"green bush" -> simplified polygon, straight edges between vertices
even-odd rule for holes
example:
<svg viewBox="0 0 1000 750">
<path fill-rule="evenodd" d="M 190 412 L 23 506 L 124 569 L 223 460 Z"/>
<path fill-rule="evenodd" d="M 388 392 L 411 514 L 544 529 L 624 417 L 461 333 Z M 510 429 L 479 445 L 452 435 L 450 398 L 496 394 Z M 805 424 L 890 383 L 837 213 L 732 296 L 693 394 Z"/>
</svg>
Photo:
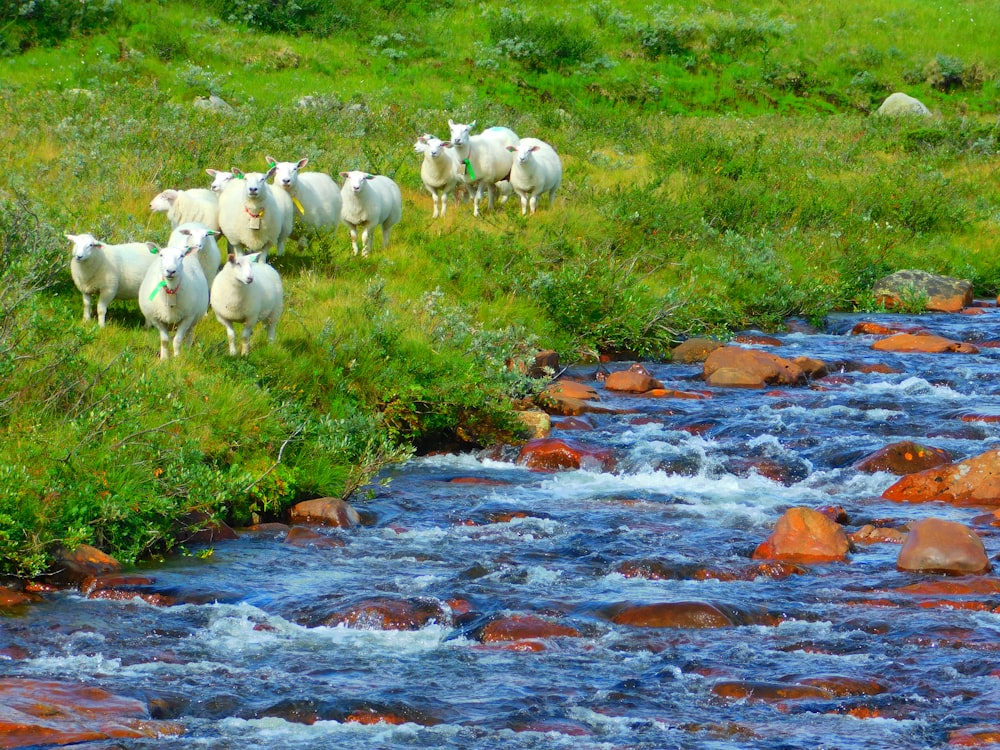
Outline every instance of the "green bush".
<svg viewBox="0 0 1000 750">
<path fill-rule="evenodd" d="M 498 53 L 510 59 L 517 61 L 532 71 L 556 70 L 589 61 L 595 56 L 596 48 L 593 38 L 579 23 L 538 15 L 530 16 L 520 11 L 503 8 L 498 12 L 486 13 L 486 23 L 489 39 Z"/>
<path fill-rule="evenodd" d="M 73 34 L 98 31 L 112 22 L 118 15 L 122 4 L 122 0 L 5 0 L 0 6 L 0 55 L 17 54 L 37 45 L 46 46 L 56 45 Z"/>
</svg>

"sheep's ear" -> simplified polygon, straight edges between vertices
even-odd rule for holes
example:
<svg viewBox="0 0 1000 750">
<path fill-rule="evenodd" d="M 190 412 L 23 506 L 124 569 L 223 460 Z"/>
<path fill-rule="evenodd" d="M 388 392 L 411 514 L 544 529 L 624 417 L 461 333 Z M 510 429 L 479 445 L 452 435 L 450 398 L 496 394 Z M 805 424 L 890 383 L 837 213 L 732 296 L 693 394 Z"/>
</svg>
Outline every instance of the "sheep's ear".
<svg viewBox="0 0 1000 750">
<path fill-rule="evenodd" d="M 250 262 L 254 263 L 258 263 L 261 254 L 262 253 L 258 252 L 245 256 Z"/>
<path fill-rule="evenodd" d="M 451 118 L 449 118 L 448 123 L 450 127 L 453 127 L 455 124 Z"/>
<path fill-rule="evenodd" d="M 517 147 L 513 146 L 507 146 L 506 148 L 509 152 L 513 152 L 512 153 L 517 151 Z"/>
<path fill-rule="evenodd" d="M 218 173 L 218 170 L 217 170 L 210 168 L 206 168 L 206 173 L 213 177 Z"/>
<path fill-rule="evenodd" d="M 273 166 L 277 164 L 277 159 L 270 155 L 266 155 L 265 157 L 266 163 L 267 161 L 268 166 Z"/>
<path fill-rule="evenodd" d="M 298 161 L 296 165 L 297 169 L 300 169 L 304 167 L 308 164 L 308 158 L 303 158 Z"/>
<path fill-rule="evenodd" d="M 209 229 L 205 231 L 205 235 L 208 236 L 217 236 L 221 234 L 221 233 L 215 230 Z"/>
<path fill-rule="evenodd" d="M 451 148 L 453 145 L 451 141 L 450 140 L 448 141 L 443 141 L 442 144 L 443 147 Z"/>
<path fill-rule="evenodd" d="M 473 120 L 468 126 L 470 130 L 476 126 L 476 120 Z"/>
<path fill-rule="evenodd" d="M 176 230 L 181 234 L 187 236 L 191 236 L 192 232 L 189 228 L 183 228 Z"/>
<path fill-rule="evenodd" d="M 537 145 L 536 145 L 529 150 L 532 152 L 538 151 L 541 147 Z"/>
<path fill-rule="evenodd" d="M 159 248 L 155 244 L 151 242 L 146 243 L 148 249 L 150 253 L 155 255 L 159 253 Z"/>
<path fill-rule="evenodd" d="M 375 175 L 366 173 L 364 179 L 366 180 L 370 180 L 374 179 Z"/>
<path fill-rule="evenodd" d="M 201 248 L 196 245 L 190 245 L 185 247 L 183 252 L 182 257 L 187 257 L 187 256 L 197 252 Z"/>
<path fill-rule="evenodd" d="M 77 235 L 67 234 L 66 234 L 65 233 L 65 237 L 72 242 L 76 243 Z"/>
<path fill-rule="evenodd" d="M 349 172 L 345 171 L 342 171 L 339 173 L 341 177 L 346 179 L 347 178 L 349 177 Z"/>
<path fill-rule="evenodd" d="M 230 263 L 235 264 L 237 259 L 237 256 L 233 253 L 229 253 L 227 258 L 227 262 Z"/>
<path fill-rule="evenodd" d="M 274 174 L 276 171 L 277 166 L 276 164 L 272 165 L 265 175 L 265 179 L 271 178 Z"/>
</svg>

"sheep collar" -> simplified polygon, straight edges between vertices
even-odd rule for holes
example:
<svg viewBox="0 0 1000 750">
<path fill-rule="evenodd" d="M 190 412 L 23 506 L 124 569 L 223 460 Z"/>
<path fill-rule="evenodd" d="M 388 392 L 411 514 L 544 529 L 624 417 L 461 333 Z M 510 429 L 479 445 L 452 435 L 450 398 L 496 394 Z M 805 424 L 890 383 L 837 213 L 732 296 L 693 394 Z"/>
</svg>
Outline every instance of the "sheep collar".
<svg viewBox="0 0 1000 750">
<path fill-rule="evenodd" d="M 244 206 L 246 213 L 255 219 L 258 219 L 264 215 L 266 209 L 261 208 L 259 212 L 255 214 L 250 210 L 249 206 Z"/>
<path fill-rule="evenodd" d="M 177 280 L 177 284 L 172 289 L 167 283 L 166 279 L 162 279 L 154 288 L 148 299 L 152 301 L 161 289 L 168 295 L 168 302 L 170 304 L 176 304 L 176 300 L 169 298 L 171 296 L 176 295 L 180 285 L 180 279 Z"/>
</svg>

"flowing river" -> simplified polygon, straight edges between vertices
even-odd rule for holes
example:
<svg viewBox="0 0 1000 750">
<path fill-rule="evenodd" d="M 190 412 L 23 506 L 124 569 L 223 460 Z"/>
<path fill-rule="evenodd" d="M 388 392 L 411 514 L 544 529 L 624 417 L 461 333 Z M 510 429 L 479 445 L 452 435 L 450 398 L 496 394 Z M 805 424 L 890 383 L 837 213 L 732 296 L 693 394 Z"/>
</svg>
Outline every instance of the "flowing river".
<svg viewBox="0 0 1000 750">
<path fill-rule="evenodd" d="M 552 434 L 615 453 L 614 470 L 531 471 L 508 453 L 421 456 L 398 468 L 370 502 L 355 504 L 373 522 L 349 529 L 319 529 L 330 543 L 293 547 L 281 530 L 263 530 L 137 571 L 140 597 L 88 598 L 76 590 L 59 591 L 0 616 L 0 677 L 82 683 L 142 702 L 153 720 L 169 722 L 178 733 L 152 738 L 82 739 L 79 748 L 283 748 L 639 749 L 668 748 L 936 748 L 977 727 L 1000 727 L 1000 594 L 982 594 L 932 606 L 902 587 L 944 577 L 897 571 L 898 543 L 857 544 L 845 562 L 812 565 L 795 575 L 741 575 L 783 511 L 794 506 L 843 508 L 848 532 L 868 523 L 896 527 L 930 516 L 957 521 L 977 529 L 992 561 L 1000 546 L 996 527 L 971 522 L 983 509 L 889 502 L 880 496 L 899 477 L 854 469 L 855 462 L 890 443 L 910 439 L 947 451 L 956 461 L 996 448 L 1000 431 L 1000 348 L 1000 311 L 990 306 L 981 315 L 832 316 L 820 332 L 781 334 L 780 357 L 811 356 L 831 365 L 830 377 L 777 391 L 705 388 L 699 364 L 646 364 L 667 388 L 711 392 L 700 400 L 619 395 L 603 390 L 594 366 L 572 367 L 568 373 L 597 387 L 606 413 L 586 414 L 591 430 L 554 429 Z M 642 627 L 616 623 L 610 615 L 625 605 L 703 601 L 734 614 L 737 625 L 710 628 Z M 979 354 L 895 354 L 871 350 L 875 337 L 850 333 L 860 320 L 915 326 L 980 347 Z M 513 641 L 484 638 L 487 626 L 501 619 L 549 623 L 563 630 Z M 378 613 L 406 607 L 413 629 L 388 629 Z M 884 364 L 893 372 L 865 371 L 864 364 Z"/>
</svg>

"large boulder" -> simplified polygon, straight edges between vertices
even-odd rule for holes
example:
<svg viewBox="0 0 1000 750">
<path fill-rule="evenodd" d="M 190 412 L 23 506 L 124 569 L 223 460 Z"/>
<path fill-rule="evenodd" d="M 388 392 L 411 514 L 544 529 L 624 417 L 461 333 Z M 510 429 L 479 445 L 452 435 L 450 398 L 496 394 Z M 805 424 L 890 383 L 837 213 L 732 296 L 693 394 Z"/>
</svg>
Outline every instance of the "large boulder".
<svg viewBox="0 0 1000 750">
<path fill-rule="evenodd" d="M 339 498 L 325 497 L 301 502 L 292 507 L 289 512 L 290 523 L 295 524 L 320 525 L 346 528 L 360 524 L 361 518 L 357 510 L 347 502 Z"/>
<path fill-rule="evenodd" d="M 893 501 L 913 503 L 939 501 L 961 506 L 1000 506 L 1000 450 L 995 449 L 956 463 L 951 463 L 904 476 L 884 491 L 882 497 Z"/>
<path fill-rule="evenodd" d="M 899 333 L 877 341 L 872 344 L 872 350 L 911 353 L 957 353 L 974 354 L 980 350 L 973 344 L 955 341 L 944 337 L 931 334 L 915 334 Z"/>
<path fill-rule="evenodd" d="M 926 298 L 925 308 L 930 311 L 957 312 L 973 303 L 973 286 L 971 281 L 933 274 L 921 270 L 904 269 L 885 277 L 875 283 L 873 292 L 878 302 L 890 308 L 902 306 L 905 300 L 921 297 Z"/>
<path fill-rule="evenodd" d="M 959 575 L 984 574 L 992 569 L 982 541 L 975 531 L 957 522 L 934 518 L 929 518 L 913 523 L 897 559 L 897 567 L 901 570 Z"/>
<path fill-rule="evenodd" d="M 788 510 L 778 521 L 772 534 L 758 546 L 753 555 L 753 559 L 778 559 L 802 563 L 819 563 L 845 560 L 850 547 L 846 533 L 840 525 L 821 512 L 807 507 L 796 507 Z"/>
<path fill-rule="evenodd" d="M 762 388 L 766 385 L 795 385 L 805 382 L 805 375 L 802 369 L 792 361 L 761 350 L 732 346 L 725 346 L 711 352 L 705 361 L 703 368 L 706 383 L 713 386 Z"/>
<path fill-rule="evenodd" d="M 913 116 L 921 116 L 925 117 L 931 114 L 929 109 L 919 100 L 902 92 L 895 92 L 887 97 L 876 111 L 876 115 L 884 117 Z"/>
<path fill-rule="evenodd" d="M 867 456 L 856 463 L 854 468 L 864 473 L 887 472 L 902 476 L 934 468 L 951 462 L 951 456 L 942 449 L 925 446 L 908 440 L 890 444 Z"/>
</svg>

